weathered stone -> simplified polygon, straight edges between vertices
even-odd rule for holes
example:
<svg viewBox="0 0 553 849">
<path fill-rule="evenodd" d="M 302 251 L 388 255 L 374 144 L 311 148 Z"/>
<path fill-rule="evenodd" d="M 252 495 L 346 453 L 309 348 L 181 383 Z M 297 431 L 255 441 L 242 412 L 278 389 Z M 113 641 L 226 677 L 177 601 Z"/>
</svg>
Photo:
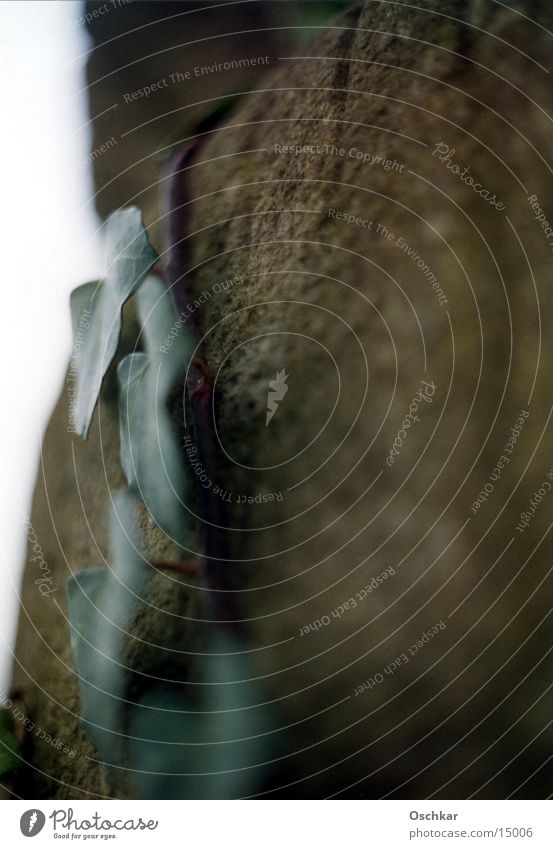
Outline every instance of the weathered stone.
<svg viewBox="0 0 553 849">
<path fill-rule="evenodd" d="M 515 527 L 551 468 L 551 311 L 549 244 L 527 199 L 535 193 L 550 220 L 551 173 L 547 164 L 552 100 L 546 69 L 551 69 L 548 35 L 528 18 L 551 29 L 551 14 L 541 3 L 512 4 L 525 18 L 500 5 L 476 2 L 419 2 L 418 7 L 369 2 L 340 19 L 278 68 L 196 152 L 195 166 L 182 177 L 191 203 L 188 276 L 196 293 L 213 293 L 198 313 L 209 368 L 216 377 L 217 428 L 228 457 L 219 474 L 226 490 L 255 500 L 227 502 L 229 573 L 247 641 L 288 737 L 271 790 L 274 795 L 456 797 L 548 796 L 552 789 L 540 768 L 551 752 L 546 690 L 550 683 L 550 558 L 547 537 L 550 509 L 546 499 L 522 532 Z M 106 549 L 105 512 L 109 486 L 121 485 L 114 409 L 104 400 L 87 444 L 70 446 L 61 399 L 45 440 L 44 463 L 32 518 L 61 588 L 67 570 L 98 562 Z M 70 666 L 66 620 L 45 600 L 36 605 L 27 568 L 15 677 L 39 719 L 88 755 L 91 749 L 77 729 L 77 688 Z M 68 764 L 39 746 L 33 757 L 38 795 L 118 794 L 83 756 Z M 505 471 L 486 504 L 471 510 L 502 455 L 521 410 L 529 411 Z M 285 368 L 288 390 L 268 426 L 265 419 L 269 382 Z M 496 199 L 499 209 L 460 179 L 464 168 Z M 212 285 L 239 274 L 243 281 L 218 294 Z M 316 146 L 299 155 L 275 151 L 275 145 Z M 396 573 L 369 592 L 365 588 L 390 565 Z M 337 219 L 330 209 L 372 222 L 371 227 Z M 166 587 L 161 581 L 152 602 L 167 603 Z M 283 499 L 256 503 L 255 496 L 277 492 Z M 447 300 L 438 300 L 430 272 Z M 353 150 L 385 161 L 358 159 Z"/>
</svg>

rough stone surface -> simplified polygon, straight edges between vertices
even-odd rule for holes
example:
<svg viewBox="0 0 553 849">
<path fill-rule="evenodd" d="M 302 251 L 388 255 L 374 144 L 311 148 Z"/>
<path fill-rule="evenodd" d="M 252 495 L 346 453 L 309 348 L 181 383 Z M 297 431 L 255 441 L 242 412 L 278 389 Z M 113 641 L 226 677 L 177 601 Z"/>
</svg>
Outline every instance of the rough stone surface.
<svg viewBox="0 0 553 849">
<path fill-rule="evenodd" d="M 195 166 L 183 178 L 191 206 L 188 273 L 195 291 L 213 293 L 198 313 L 209 367 L 216 376 L 217 428 L 227 456 L 219 477 L 232 496 L 283 493 L 282 501 L 227 504 L 229 573 L 245 635 L 286 732 L 272 793 L 299 797 L 343 796 L 465 797 L 548 796 L 552 779 L 541 768 L 551 749 L 546 689 L 550 681 L 550 549 L 546 535 L 551 508 L 546 499 L 523 534 L 514 529 L 551 467 L 551 300 L 549 247 L 526 199 L 535 192 L 551 221 L 548 156 L 552 99 L 548 78 L 535 63 L 551 68 L 548 37 L 535 24 L 494 3 L 420 2 L 416 8 L 368 1 L 302 47 L 302 58 L 287 58 L 196 153 Z M 31 756 L 33 796 L 82 797 L 129 792 L 109 786 L 77 724 L 78 688 L 71 667 L 61 587 L 68 572 L 105 558 L 107 488 L 121 485 L 114 409 L 106 398 L 86 445 L 66 435 L 63 397 L 48 429 L 32 520 L 56 579 L 60 610 L 37 595 L 27 566 L 14 681 L 42 725 L 79 751 L 70 763 L 51 748 L 37 743 Z M 521 409 L 530 411 L 508 467 L 486 505 L 470 510 L 502 454 Z M 496 210 L 433 155 L 440 141 L 454 149 L 453 158 L 507 207 Z M 385 462 L 423 380 L 434 386 L 390 467 Z M 290 387 L 269 426 L 265 424 L 268 384 L 283 367 Z M 331 614 L 391 565 L 397 573 L 337 617 Z M 448 299 L 444 306 L 416 261 L 396 243 L 399 237 L 428 265 Z M 400 163 L 401 170 L 387 170 L 349 155 L 352 148 Z M 513 7 L 551 28 L 551 14 L 530 1 Z M 275 152 L 275 144 L 319 145 L 319 151 L 295 155 Z M 408 649 L 440 620 L 447 627 L 411 656 Z M 371 229 L 330 217 L 329 208 L 374 222 Z M 244 280 L 216 295 L 213 284 L 238 275 Z M 190 590 L 176 605 L 202 604 L 205 597 Z M 161 581 L 152 603 L 169 605 L 167 586 Z M 355 696 L 356 688 L 379 673 L 383 682 Z M 302 628 L 327 616 L 329 624 L 300 637 Z M 155 633 L 155 618 L 144 629 Z"/>
</svg>

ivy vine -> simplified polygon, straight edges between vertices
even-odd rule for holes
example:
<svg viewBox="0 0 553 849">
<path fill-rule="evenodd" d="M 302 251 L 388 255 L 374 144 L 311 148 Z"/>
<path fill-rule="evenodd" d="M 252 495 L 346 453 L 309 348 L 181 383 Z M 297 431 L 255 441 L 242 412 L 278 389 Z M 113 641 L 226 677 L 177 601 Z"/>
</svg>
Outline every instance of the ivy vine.
<svg viewBox="0 0 553 849">
<path fill-rule="evenodd" d="M 122 307 L 135 294 L 145 349 L 126 356 L 117 365 L 120 436 L 120 460 L 129 488 L 113 497 L 110 521 L 111 567 L 92 567 L 71 576 L 67 585 L 73 662 L 79 680 L 81 724 L 114 776 L 123 770 L 132 776 L 137 794 L 144 798 L 235 798 L 251 794 L 263 783 L 264 763 L 271 751 L 271 716 L 236 629 L 215 621 L 202 654 L 192 666 L 197 686 L 171 684 L 155 678 L 156 669 L 151 670 L 153 684 L 137 698 L 129 696 L 129 675 L 124 658 L 128 626 L 146 600 L 152 571 L 146 551 L 142 550 L 133 506 L 139 500 L 157 526 L 179 546 L 184 560 L 192 546 L 193 527 L 186 506 L 194 485 L 184 459 L 177 428 L 167 405 L 172 392 L 187 390 L 196 429 L 205 431 L 206 391 L 197 391 L 203 380 L 200 367 L 191 358 L 196 344 L 191 331 L 183 324 L 170 349 L 160 350 L 178 315 L 172 288 L 154 268 L 158 258 L 150 243 L 137 208 L 117 211 L 107 222 L 108 273 L 104 282 L 86 284 L 73 291 L 70 302 L 75 330 L 85 309 L 89 325 L 77 359 L 76 431 L 86 438 L 106 373 L 116 355 L 122 327 Z M 210 547 L 209 531 L 204 533 L 206 549 Z"/>
</svg>

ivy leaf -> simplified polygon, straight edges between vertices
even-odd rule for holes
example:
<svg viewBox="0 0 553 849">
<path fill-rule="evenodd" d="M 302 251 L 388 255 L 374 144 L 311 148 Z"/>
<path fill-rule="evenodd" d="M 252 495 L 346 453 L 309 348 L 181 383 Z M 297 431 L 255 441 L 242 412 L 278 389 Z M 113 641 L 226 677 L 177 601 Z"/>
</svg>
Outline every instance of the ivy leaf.
<svg viewBox="0 0 553 849">
<path fill-rule="evenodd" d="M 7 709 L 0 709 L 0 775 L 7 773 L 19 766 L 21 762 L 21 754 L 19 744 L 12 730 L 12 717 Z"/>
<path fill-rule="evenodd" d="M 117 367 L 117 374 L 119 386 L 120 451 L 120 459 L 130 490 L 140 494 L 141 487 L 139 482 L 143 476 L 143 457 L 141 450 L 148 440 L 148 418 L 145 414 L 146 374 L 150 365 L 150 357 L 145 353 L 134 353 L 124 358 Z"/>
<path fill-rule="evenodd" d="M 143 698 L 141 706 L 134 708 L 131 716 L 129 759 L 141 797 L 149 799 L 234 799 L 252 795 L 263 787 L 275 745 L 274 718 L 259 681 L 253 680 L 246 653 L 241 652 L 239 642 L 227 635 L 224 644 L 220 637 L 213 640 L 208 653 L 201 657 L 201 683 L 183 688 L 158 685 Z"/>
<path fill-rule="evenodd" d="M 74 336 L 74 341 L 70 372 L 76 374 L 76 389 L 73 422 L 75 431 L 82 437 L 86 437 L 99 395 L 103 379 L 111 363 L 118 345 L 121 329 L 121 311 L 124 304 L 140 285 L 158 258 L 148 239 L 139 210 L 135 206 L 113 212 L 106 224 L 106 248 L 108 267 L 105 283 L 89 283 L 77 288 L 71 295 L 70 302 Z"/>
<path fill-rule="evenodd" d="M 125 691 L 128 671 L 124 663 L 123 648 L 129 623 L 143 599 L 148 573 L 144 566 L 144 559 L 132 542 L 137 536 L 133 513 L 133 500 L 123 492 L 114 497 L 114 507 L 111 519 L 110 537 L 113 549 L 113 568 L 91 568 L 73 575 L 67 583 L 72 652 L 75 669 L 78 675 L 81 701 L 80 712 L 82 726 L 106 761 L 120 763 L 122 758 L 123 734 L 123 718 L 126 706 Z"/>
<path fill-rule="evenodd" d="M 112 626 L 108 620 L 106 607 L 109 595 L 110 573 L 108 568 L 96 567 L 75 574 L 69 580 L 66 588 L 69 601 L 70 632 L 73 661 L 79 679 L 81 724 L 102 754 L 118 741 L 112 740 L 111 733 L 116 727 L 117 704 L 113 702 L 117 691 L 117 670 L 112 667 L 115 660 L 110 642 Z"/>
<path fill-rule="evenodd" d="M 66 589 L 69 601 L 70 639 L 73 657 L 77 667 L 82 666 L 82 656 L 87 650 L 87 642 L 93 635 L 96 615 L 101 608 L 102 598 L 108 582 L 109 570 L 104 567 L 94 567 L 75 573 L 68 579 Z"/>
<path fill-rule="evenodd" d="M 147 353 L 135 353 L 124 358 L 118 366 L 121 461 L 131 492 L 142 500 L 159 527 L 180 544 L 189 539 L 192 523 L 191 515 L 186 513 L 184 506 L 189 495 L 189 486 L 179 445 L 177 429 L 168 409 L 168 399 L 171 392 L 177 385 L 183 387 L 185 370 L 193 350 L 192 339 L 184 327 L 175 332 L 171 346 L 167 348 L 164 343 L 169 334 L 177 325 L 177 314 L 172 295 L 160 279 L 152 275 L 145 280 L 138 294 L 138 307 L 146 343 Z"/>
</svg>

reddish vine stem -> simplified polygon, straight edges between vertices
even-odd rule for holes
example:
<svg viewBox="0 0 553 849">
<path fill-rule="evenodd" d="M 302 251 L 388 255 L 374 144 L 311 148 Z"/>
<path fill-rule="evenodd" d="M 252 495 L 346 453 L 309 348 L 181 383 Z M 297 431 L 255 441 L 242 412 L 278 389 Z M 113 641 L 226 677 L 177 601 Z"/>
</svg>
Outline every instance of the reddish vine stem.
<svg viewBox="0 0 553 849">
<path fill-rule="evenodd" d="M 179 561 L 167 562 L 153 561 L 149 564 L 154 568 L 161 571 L 173 571 L 180 574 L 191 577 L 196 577 L 199 573 L 199 566 L 188 561 Z"/>
<path fill-rule="evenodd" d="M 175 300 L 179 312 L 184 311 L 191 298 L 191 288 L 184 272 L 188 258 L 188 252 L 185 233 L 188 229 L 188 204 L 183 187 L 185 179 L 184 174 L 191 163 L 195 149 L 195 144 L 189 144 L 185 147 L 175 152 L 169 159 L 167 183 L 168 187 L 165 202 L 167 226 L 166 225 L 167 259 L 163 273 L 163 277 Z"/>
<path fill-rule="evenodd" d="M 190 145 L 174 154 L 170 161 L 167 200 L 167 262 L 164 275 L 168 288 L 173 292 L 179 311 L 185 311 L 193 296 L 190 281 L 185 272 L 189 258 L 185 235 L 188 229 L 189 200 L 184 175 L 197 151 L 197 145 Z M 233 594 L 228 585 L 228 566 L 225 535 L 222 528 L 225 524 L 223 503 L 211 490 L 202 488 L 202 505 L 203 569 L 210 596 L 214 620 L 221 627 L 234 628 L 237 620 L 233 602 Z M 196 356 L 188 366 L 186 386 L 191 421 L 200 462 L 211 480 L 217 480 L 220 464 L 220 456 L 213 415 L 213 382 L 200 345 Z M 200 331 L 192 319 L 191 326 L 196 339 L 200 340 Z"/>
<path fill-rule="evenodd" d="M 204 561 L 206 581 L 211 592 L 211 601 L 215 617 L 219 624 L 229 627 L 236 619 L 233 609 L 232 596 L 228 586 L 228 563 L 226 557 L 226 541 L 222 527 L 224 523 L 224 508 L 222 502 L 211 490 L 202 488 Z M 213 420 L 213 385 L 204 362 L 200 367 L 195 361 L 190 364 L 187 385 L 191 417 L 193 424 L 201 463 L 211 481 L 217 480 L 220 458 Z"/>
</svg>

